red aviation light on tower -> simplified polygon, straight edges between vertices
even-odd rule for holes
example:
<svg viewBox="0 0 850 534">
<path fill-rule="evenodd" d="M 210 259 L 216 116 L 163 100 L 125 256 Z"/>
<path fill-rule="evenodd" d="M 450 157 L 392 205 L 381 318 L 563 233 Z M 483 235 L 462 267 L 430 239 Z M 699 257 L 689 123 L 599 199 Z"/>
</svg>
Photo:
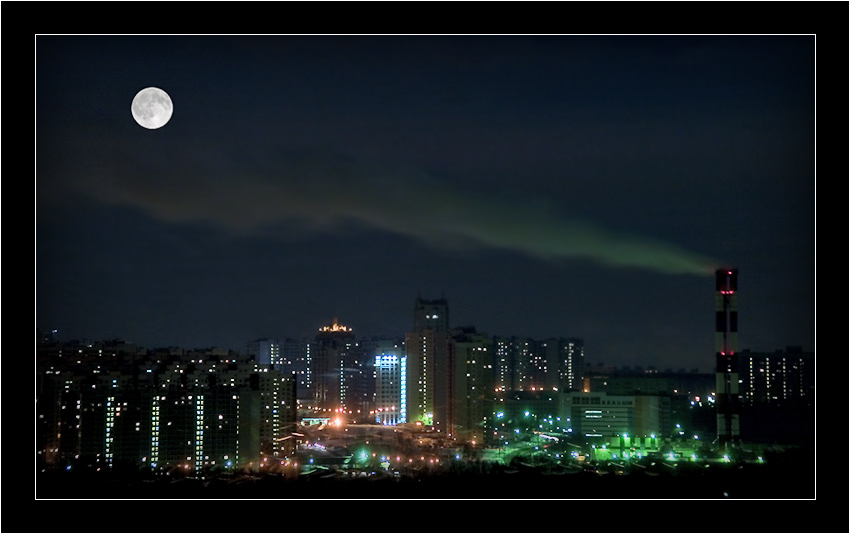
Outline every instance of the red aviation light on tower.
<svg viewBox="0 0 850 534">
<path fill-rule="evenodd" d="M 738 269 L 718 269 L 716 272 L 716 290 L 722 294 L 733 294 L 737 289 L 737 281 Z"/>
</svg>

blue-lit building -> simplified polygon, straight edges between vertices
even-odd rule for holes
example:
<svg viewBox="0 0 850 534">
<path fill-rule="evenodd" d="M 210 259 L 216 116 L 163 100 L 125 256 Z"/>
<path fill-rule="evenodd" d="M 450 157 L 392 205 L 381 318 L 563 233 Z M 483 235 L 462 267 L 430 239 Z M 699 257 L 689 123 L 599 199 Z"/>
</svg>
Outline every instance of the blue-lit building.
<svg viewBox="0 0 850 534">
<path fill-rule="evenodd" d="M 375 381 L 376 379 L 375 422 L 385 425 L 395 425 L 405 423 L 407 410 L 406 401 L 407 387 L 406 358 L 400 349 L 395 351 L 387 350 L 374 357 Z"/>
</svg>

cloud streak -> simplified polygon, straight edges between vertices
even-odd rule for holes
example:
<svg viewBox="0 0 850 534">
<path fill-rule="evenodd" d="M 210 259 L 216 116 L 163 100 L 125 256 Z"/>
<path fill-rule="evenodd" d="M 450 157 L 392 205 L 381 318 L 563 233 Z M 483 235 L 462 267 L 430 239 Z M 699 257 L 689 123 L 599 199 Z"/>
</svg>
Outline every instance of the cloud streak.
<svg viewBox="0 0 850 534">
<path fill-rule="evenodd" d="M 95 157 L 88 158 L 73 179 L 73 187 L 105 204 L 140 208 L 157 219 L 174 223 L 207 223 L 232 232 L 267 232 L 270 228 L 295 227 L 306 232 L 332 232 L 356 226 L 407 236 L 437 246 L 474 246 L 515 252 L 544 260 L 587 260 L 612 267 L 645 269 L 659 273 L 709 275 L 718 262 L 669 243 L 633 233 L 612 230 L 586 220 L 576 220 L 563 216 L 542 200 L 499 197 L 495 192 L 468 191 L 410 168 L 385 166 L 309 152 L 290 153 L 280 150 L 257 150 L 249 157 L 219 151 L 213 154 L 200 149 L 192 154 L 184 149 L 156 147 L 157 159 L 152 162 L 143 146 L 132 149 L 110 146 Z M 73 152 L 77 155 L 99 149 L 91 145 Z"/>
</svg>

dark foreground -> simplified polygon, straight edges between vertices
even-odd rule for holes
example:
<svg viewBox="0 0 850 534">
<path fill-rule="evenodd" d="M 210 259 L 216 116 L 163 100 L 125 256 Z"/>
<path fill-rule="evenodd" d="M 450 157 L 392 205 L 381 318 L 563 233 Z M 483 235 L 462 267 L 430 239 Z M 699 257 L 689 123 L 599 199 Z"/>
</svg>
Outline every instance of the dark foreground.
<svg viewBox="0 0 850 534">
<path fill-rule="evenodd" d="M 738 464 L 740 465 L 686 466 L 666 471 L 634 470 L 628 473 L 583 471 L 572 473 L 545 473 L 533 468 L 501 469 L 485 473 L 444 473 L 415 476 L 351 477 L 329 472 L 289 478 L 278 475 L 251 476 L 245 475 L 221 475 L 204 479 L 127 475 L 120 477 L 110 473 L 47 471 L 36 476 L 36 498 L 41 499 L 532 499 L 536 500 L 557 499 L 815 499 L 815 477 L 813 467 L 799 464 L 768 465 L 764 464 Z"/>
</svg>

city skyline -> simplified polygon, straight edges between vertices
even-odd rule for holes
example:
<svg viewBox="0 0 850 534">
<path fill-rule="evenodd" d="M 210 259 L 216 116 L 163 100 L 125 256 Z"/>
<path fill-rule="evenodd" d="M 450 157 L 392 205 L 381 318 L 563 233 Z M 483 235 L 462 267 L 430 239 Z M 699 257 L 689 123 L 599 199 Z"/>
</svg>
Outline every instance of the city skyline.
<svg viewBox="0 0 850 534">
<path fill-rule="evenodd" d="M 793 346 L 815 349 L 814 292 L 814 35 L 774 36 L 131 36 L 38 36 L 36 44 L 36 327 L 57 330 L 61 339 L 126 339 L 142 346 L 220 347 L 243 351 L 254 338 L 309 336 L 336 317 L 360 336 L 402 336 L 412 329 L 411 313 L 416 296 L 448 299 L 452 327 L 471 325 L 490 335 L 582 338 L 588 362 L 708 370 L 714 368 L 714 267 L 739 268 L 740 349 L 771 351 Z M 135 123 L 129 109 L 134 94 L 148 86 L 162 87 L 174 101 L 174 116 L 163 128 L 148 131 Z"/>
</svg>

